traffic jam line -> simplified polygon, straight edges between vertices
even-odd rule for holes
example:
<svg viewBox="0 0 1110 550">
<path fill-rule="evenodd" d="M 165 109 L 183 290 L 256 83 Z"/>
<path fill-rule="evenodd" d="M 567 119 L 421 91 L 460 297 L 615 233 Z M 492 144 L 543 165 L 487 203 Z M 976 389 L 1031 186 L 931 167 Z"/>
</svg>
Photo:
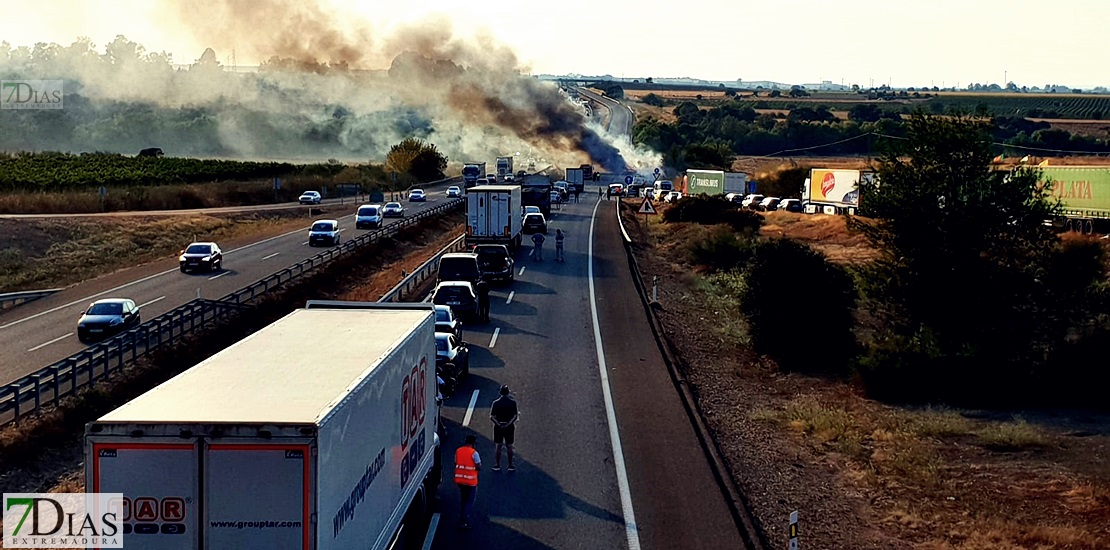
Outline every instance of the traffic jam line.
<svg viewBox="0 0 1110 550">
<path fill-rule="evenodd" d="M 33 352 L 44 347 L 62 340 L 74 334 L 73 332 L 69 332 L 69 333 L 34 347 L 27 350 L 29 352 Z"/>
<path fill-rule="evenodd" d="M 494 331 L 488 347 L 492 349 L 495 345 L 500 331 L 500 327 L 494 329 Z"/>
<path fill-rule="evenodd" d="M 506 303 L 506 305 L 511 304 L 512 301 L 515 294 L 515 291 L 511 291 L 507 298 Z"/>
<path fill-rule="evenodd" d="M 479 390 L 474 390 L 461 426 L 467 427 L 471 420 L 477 400 L 479 394 Z"/>
</svg>

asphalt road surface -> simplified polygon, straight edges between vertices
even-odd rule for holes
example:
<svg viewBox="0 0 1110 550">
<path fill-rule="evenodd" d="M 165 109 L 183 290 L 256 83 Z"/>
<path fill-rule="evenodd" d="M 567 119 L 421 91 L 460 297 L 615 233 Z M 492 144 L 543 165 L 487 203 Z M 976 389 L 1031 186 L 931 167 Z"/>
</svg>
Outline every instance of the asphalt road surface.
<svg viewBox="0 0 1110 550">
<path fill-rule="evenodd" d="M 198 297 L 216 299 L 256 281 L 283 268 L 320 253 L 324 248 L 307 246 L 307 234 L 313 218 L 306 218 L 303 229 L 233 247 L 223 244 L 224 252 L 223 270 L 211 273 L 195 272 L 183 273 L 179 271 L 176 256 L 82 283 L 52 295 L 0 313 L 0 382 L 13 381 L 86 348 L 76 337 L 76 325 L 79 317 L 92 301 L 103 298 L 120 297 L 133 299 L 140 307 L 143 320 L 151 319 Z M 429 199 L 425 203 L 401 201 L 409 216 L 444 203 L 447 183 L 434 187 L 426 187 Z M 339 219 L 343 242 L 368 230 L 354 229 L 354 214 L 357 204 L 352 202 L 348 213 L 340 218 L 330 213 L 318 217 Z M 192 235 L 182 235 L 182 245 L 187 245 Z M 387 218 L 386 226 L 399 218 Z"/>
<path fill-rule="evenodd" d="M 634 119 L 632 112 L 629 108 L 618 101 L 592 92 L 580 87 L 579 89 L 580 94 L 607 107 L 611 114 L 607 129 L 614 135 L 630 135 Z"/>
<path fill-rule="evenodd" d="M 433 548 L 592 549 L 736 549 L 744 546 L 655 343 L 633 283 L 614 214 L 615 201 L 598 200 L 586 193 L 581 204 L 568 204 L 554 214 L 541 263 L 529 258 L 526 247 L 517 252 L 516 282 L 492 289 L 492 322 L 464 326 L 464 338 L 471 347 L 471 377 L 462 382 L 457 394 L 445 403 L 445 472 L 435 530 L 429 535 Z M 522 410 L 517 430 L 517 472 L 492 472 L 494 446 L 488 411 L 502 384 L 509 384 Z M 459 530 L 459 493 L 452 481 L 453 456 L 465 435 L 475 433 L 482 461 L 473 529 Z M 554 228 L 566 231 L 566 263 L 554 263 Z"/>
</svg>

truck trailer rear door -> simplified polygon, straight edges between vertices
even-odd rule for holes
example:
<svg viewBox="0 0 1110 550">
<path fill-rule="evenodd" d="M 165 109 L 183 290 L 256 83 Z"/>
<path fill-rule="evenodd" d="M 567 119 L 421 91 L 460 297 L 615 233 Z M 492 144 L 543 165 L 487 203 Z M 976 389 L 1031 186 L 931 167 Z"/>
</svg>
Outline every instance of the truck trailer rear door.
<svg viewBox="0 0 1110 550">
<path fill-rule="evenodd" d="M 272 550 L 296 549 L 307 550 L 313 548 L 312 454 L 309 443 L 208 443 L 204 453 L 204 505 L 205 549 L 254 548 Z"/>
<path fill-rule="evenodd" d="M 124 497 L 123 516 L 124 547 L 158 550 L 195 550 L 198 546 L 199 495 L 197 441 L 180 443 L 143 443 L 131 441 L 113 441 L 108 437 L 94 439 L 88 449 L 92 463 L 91 478 L 87 480 L 91 492 L 122 493 Z"/>
</svg>

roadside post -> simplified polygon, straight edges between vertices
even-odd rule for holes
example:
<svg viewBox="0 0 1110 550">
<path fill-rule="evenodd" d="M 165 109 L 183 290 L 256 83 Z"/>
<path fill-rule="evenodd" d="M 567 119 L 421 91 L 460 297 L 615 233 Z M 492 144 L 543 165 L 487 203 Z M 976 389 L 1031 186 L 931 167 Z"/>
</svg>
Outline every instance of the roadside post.
<svg viewBox="0 0 1110 550">
<path fill-rule="evenodd" d="M 653 276 L 652 302 L 652 304 L 658 304 L 658 276 Z"/>
<path fill-rule="evenodd" d="M 789 517 L 789 550 L 799 550 L 798 535 L 798 511 L 792 511 Z"/>
</svg>

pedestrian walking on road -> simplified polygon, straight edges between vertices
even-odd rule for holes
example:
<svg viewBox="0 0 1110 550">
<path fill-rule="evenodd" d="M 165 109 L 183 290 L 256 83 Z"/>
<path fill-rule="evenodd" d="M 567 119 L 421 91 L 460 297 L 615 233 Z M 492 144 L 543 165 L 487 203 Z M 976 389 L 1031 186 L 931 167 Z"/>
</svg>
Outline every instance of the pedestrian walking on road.
<svg viewBox="0 0 1110 550">
<path fill-rule="evenodd" d="M 496 445 L 493 471 L 500 471 L 500 464 L 502 447 L 506 447 L 508 462 L 507 468 L 510 472 L 515 471 L 514 455 L 515 423 L 519 417 L 518 405 L 510 395 L 509 385 L 503 385 L 500 389 L 500 397 L 492 403 L 490 418 L 493 423 L 493 438 Z"/>
<path fill-rule="evenodd" d="M 477 437 L 471 434 L 466 436 L 464 440 L 464 445 L 458 448 L 455 455 L 455 483 L 459 487 L 461 499 L 461 519 L 460 528 L 467 529 L 471 527 L 470 522 L 476 496 L 476 490 L 478 483 L 478 472 L 481 466 L 481 462 L 479 454 L 474 447 Z"/>
<path fill-rule="evenodd" d="M 479 279 L 476 285 L 476 290 L 478 294 L 479 318 L 481 321 L 488 322 L 490 319 L 490 300 L 489 296 L 490 288 L 488 283 L 483 279 Z"/>
<path fill-rule="evenodd" d="M 565 236 L 560 228 L 556 230 L 555 245 L 555 262 L 565 262 L 564 251 L 564 244 Z"/>
<path fill-rule="evenodd" d="M 536 233 L 532 235 L 532 240 L 534 244 L 534 247 L 532 255 L 533 259 L 537 261 L 543 261 L 542 254 L 542 246 L 546 238 L 540 233 Z"/>
<path fill-rule="evenodd" d="M 601 198 L 603 194 L 603 189 L 599 184 L 598 189 L 598 194 L 599 198 Z"/>
</svg>

